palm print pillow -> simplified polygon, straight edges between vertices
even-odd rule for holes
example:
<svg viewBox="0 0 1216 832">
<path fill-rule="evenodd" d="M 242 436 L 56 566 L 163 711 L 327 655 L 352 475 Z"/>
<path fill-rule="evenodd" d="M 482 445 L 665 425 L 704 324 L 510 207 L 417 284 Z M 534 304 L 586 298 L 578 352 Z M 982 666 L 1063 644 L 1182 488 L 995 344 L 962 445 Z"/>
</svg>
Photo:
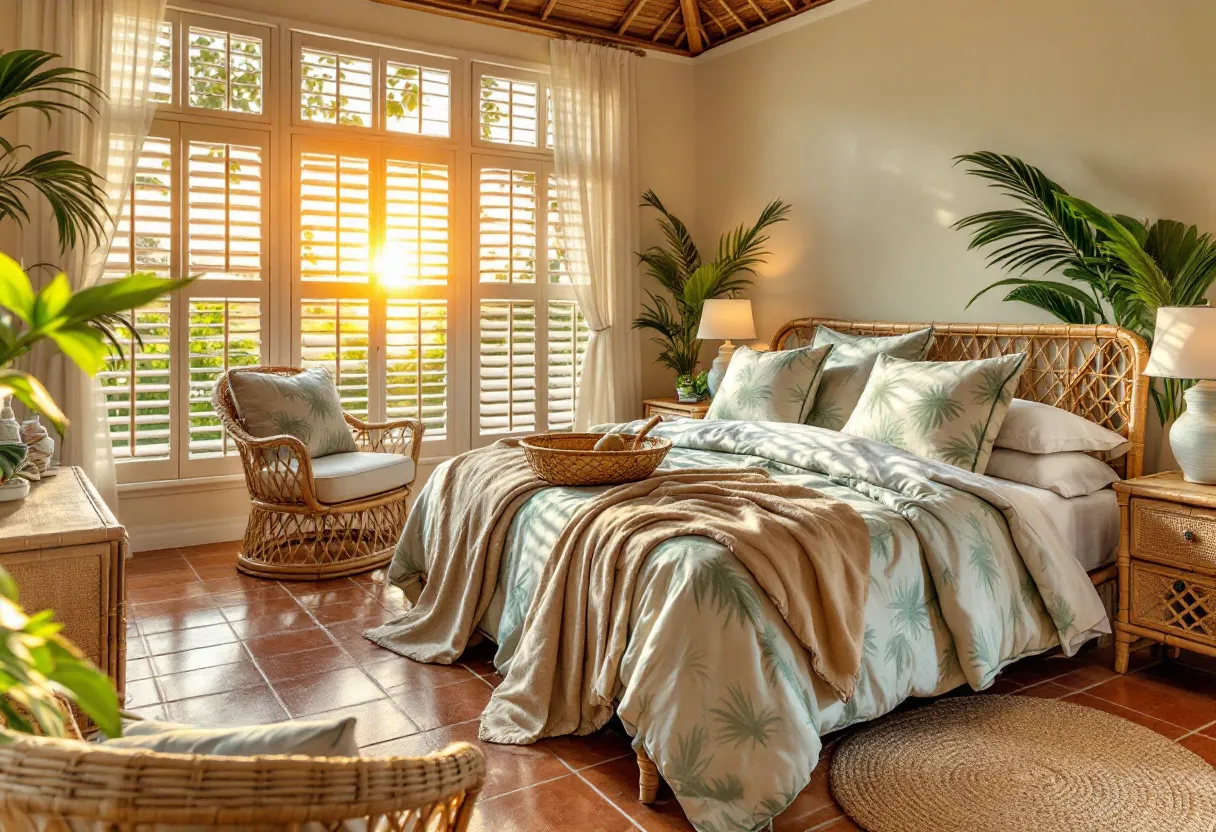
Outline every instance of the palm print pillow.
<svg viewBox="0 0 1216 832">
<path fill-rule="evenodd" d="M 345 421 L 337 391 L 328 370 L 314 367 L 289 377 L 248 370 L 233 371 L 228 378 L 238 415 L 246 431 L 259 438 L 288 434 L 300 439 L 307 447 L 312 458 L 357 450 L 350 428 Z"/>
<path fill-rule="evenodd" d="M 814 401 L 826 359 L 833 347 L 827 346 L 767 352 L 755 351 L 743 346 L 737 349 L 706 416 L 707 420 L 744 420 L 804 423 Z"/>
<path fill-rule="evenodd" d="M 922 457 L 942 461 L 983 475 L 997 434 L 1008 410 L 1026 361 L 1025 353 L 997 358 L 954 362 L 915 362 L 879 355 L 860 400 L 842 432 L 890 444 Z"/>
<path fill-rule="evenodd" d="M 812 346 L 832 346 L 833 350 L 826 363 L 816 400 L 808 421 L 811 425 L 832 430 L 840 430 L 848 420 L 861 396 L 877 357 L 882 354 L 910 360 L 924 359 L 934 336 L 932 327 L 897 336 L 881 337 L 869 337 L 844 334 L 821 325 L 816 328 Z"/>
</svg>

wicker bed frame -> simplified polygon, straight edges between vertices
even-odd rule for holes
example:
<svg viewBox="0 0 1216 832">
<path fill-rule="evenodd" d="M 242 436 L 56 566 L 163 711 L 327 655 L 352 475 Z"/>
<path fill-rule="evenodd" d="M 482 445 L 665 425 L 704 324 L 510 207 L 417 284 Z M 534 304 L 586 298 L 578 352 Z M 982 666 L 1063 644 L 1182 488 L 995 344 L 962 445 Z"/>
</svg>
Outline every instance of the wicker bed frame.
<svg viewBox="0 0 1216 832">
<path fill-rule="evenodd" d="M 934 338 L 927 358 L 936 362 L 988 358 L 1025 352 L 1029 360 L 1016 394 L 1020 398 L 1041 402 L 1070 411 L 1126 437 L 1130 444 L 1128 455 L 1111 465 L 1126 479 L 1143 475 L 1148 381 L 1142 374 L 1148 359 L 1148 346 L 1137 334 L 1112 325 L 1030 325 L 938 323 L 900 323 L 813 318 L 790 320 L 775 333 L 769 347 L 777 351 L 811 344 L 817 326 L 823 325 L 842 333 L 867 336 L 892 336 L 934 326 Z M 655 801 L 660 778 L 656 767 L 643 750 L 638 749 L 639 799 L 646 804 Z M 1096 587 L 1117 578 L 1116 563 L 1089 572 Z"/>
</svg>

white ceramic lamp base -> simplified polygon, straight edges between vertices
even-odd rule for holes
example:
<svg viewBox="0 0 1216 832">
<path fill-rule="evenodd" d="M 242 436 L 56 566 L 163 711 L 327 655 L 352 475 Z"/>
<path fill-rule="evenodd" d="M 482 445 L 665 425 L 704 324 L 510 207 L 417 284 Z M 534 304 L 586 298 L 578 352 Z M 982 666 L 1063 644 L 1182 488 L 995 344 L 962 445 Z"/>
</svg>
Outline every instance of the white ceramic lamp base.
<svg viewBox="0 0 1216 832">
<path fill-rule="evenodd" d="M 736 350 L 736 346 L 728 338 L 720 347 L 707 375 L 707 384 L 711 396 L 715 395 L 725 375 L 731 360 Z"/>
<path fill-rule="evenodd" d="M 1216 485 L 1216 381 L 1203 381 L 1185 393 L 1187 409 L 1175 422 L 1170 431 L 1170 446 L 1187 482 Z"/>
</svg>

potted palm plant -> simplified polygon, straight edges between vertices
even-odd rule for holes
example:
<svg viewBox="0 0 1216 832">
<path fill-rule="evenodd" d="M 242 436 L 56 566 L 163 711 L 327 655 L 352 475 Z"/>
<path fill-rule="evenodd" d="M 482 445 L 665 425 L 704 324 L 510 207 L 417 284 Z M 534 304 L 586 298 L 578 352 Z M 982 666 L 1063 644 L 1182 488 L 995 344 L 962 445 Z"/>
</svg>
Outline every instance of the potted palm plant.
<svg viewBox="0 0 1216 832">
<path fill-rule="evenodd" d="M 1037 168 L 1015 157 L 985 151 L 957 156 L 956 163 L 968 165 L 967 173 L 989 181 L 990 185 L 1019 203 L 1018 207 L 983 212 L 960 219 L 953 227 L 971 232 L 970 249 L 988 248 L 988 263 L 1012 274 L 985 287 L 967 305 L 993 289 L 1011 287 L 1003 299 L 1032 305 L 1069 324 L 1113 323 L 1136 332 L 1151 345 L 1156 311 L 1161 306 L 1201 306 L 1216 277 L 1216 240 L 1193 227 L 1167 218 L 1150 221 L 1109 214 L 1068 192 Z M 1182 394 L 1194 383 L 1162 378 L 1149 389 L 1163 425 L 1178 416 L 1183 407 Z"/>
<path fill-rule="evenodd" d="M 121 354 L 118 334 L 124 330 L 139 339 L 128 313 L 190 282 L 139 274 L 73 291 L 67 276 L 61 271 L 37 290 L 20 263 L 0 253 L 0 397 L 12 396 L 32 412 L 45 416 L 61 434 L 69 427 L 67 418 L 39 379 L 13 365 L 37 343 L 48 339 L 85 373 L 94 376 L 104 365 L 110 345 Z M 27 617 L 18 603 L 17 587 L 0 568 L 0 713 L 8 729 L 62 736 L 70 719 L 65 702 L 74 702 L 110 736 L 120 733 L 117 698 L 111 682 L 61 636 L 49 610 Z M 108 217 L 101 175 L 58 149 L 27 157 L 28 149 L 0 137 L 0 221 L 11 219 L 20 226 L 31 221 L 27 203 L 33 191 L 51 207 L 62 250 L 105 246 Z M 59 56 L 36 50 L 16 50 L 0 54 L 0 121 L 24 109 L 40 113 L 48 120 L 72 112 L 90 121 L 105 97 L 90 74 L 70 67 L 47 66 Z M 0 481 L 12 477 L 26 456 L 25 445 L 0 445 Z"/>
<path fill-rule="evenodd" d="M 682 400 L 699 398 L 697 370 L 701 341 L 696 337 L 705 300 L 734 296 L 751 284 L 751 276 L 769 253 L 764 247 L 769 238 L 765 232 L 772 226 L 787 219 L 791 207 L 777 199 L 767 204 L 752 226 L 741 225 L 720 237 L 716 254 L 712 261 L 705 263 L 684 222 L 667 210 L 652 189 L 643 194 L 642 204 L 660 212 L 659 224 L 666 241 L 666 247 L 654 246 L 637 255 L 647 275 L 655 280 L 671 299 L 647 289 L 648 302 L 643 302 L 643 313 L 633 321 L 633 328 L 650 330 L 655 334 L 651 340 L 662 348 L 657 361 L 677 373 L 677 391 Z"/>
</svg>

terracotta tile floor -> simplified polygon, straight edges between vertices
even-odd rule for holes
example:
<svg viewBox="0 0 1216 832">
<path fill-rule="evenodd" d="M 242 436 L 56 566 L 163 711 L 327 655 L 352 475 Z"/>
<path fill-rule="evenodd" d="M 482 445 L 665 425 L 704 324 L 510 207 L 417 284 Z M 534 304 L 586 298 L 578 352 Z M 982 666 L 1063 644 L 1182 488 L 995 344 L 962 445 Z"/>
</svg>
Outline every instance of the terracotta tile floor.
<svg viewBox="0 0 1216 832">
<path fill-rule="evenodd" d="M 425 754 L 456 741 L 476 742 L 477 718 L 498 679 L 488 646 L 470 649 L 461 664 L 447 667 L 413 663 L 363 640 L 362 630 L 396 616 L 406 605 L 399 591 L 386 585 L 382 571 L 324 583 L 276 583 L 240 576 L 233 567 L 238 544 L 232 543 L 136 554 L 129 569 L 128 708 L 150 717 L 210 726 L 271 722 L 296 717 L 356 715 L 359 739 L 364 755 Z M 594 737 L 549 740 L 527 748 L 482 744 L 490 771 L 472 828 L 476 830 L 691 830 L 667 787 L 652 807 L 636 802 L 637 771 L 627 735 L 612 726 Z M 1110 669 L 1110 652 L 1092 649 L 1075 658 L 1041 657 L 1011 667 L 990 690 L 1064 699 L 1108 711 L 1147 726 L 1189 748 L 1216 765 L 1216 662 L 1184 653 L 1182 660 L 1161 662 L 1154 650 L 1135 653 L 1132 674 L 1119 678 Z M 857 830 L 833 802 L 827 783 L 827 767 L 839 737 L 832 736 L 811 784 L 774 824 L 776 832 Z"/>
</svg>

